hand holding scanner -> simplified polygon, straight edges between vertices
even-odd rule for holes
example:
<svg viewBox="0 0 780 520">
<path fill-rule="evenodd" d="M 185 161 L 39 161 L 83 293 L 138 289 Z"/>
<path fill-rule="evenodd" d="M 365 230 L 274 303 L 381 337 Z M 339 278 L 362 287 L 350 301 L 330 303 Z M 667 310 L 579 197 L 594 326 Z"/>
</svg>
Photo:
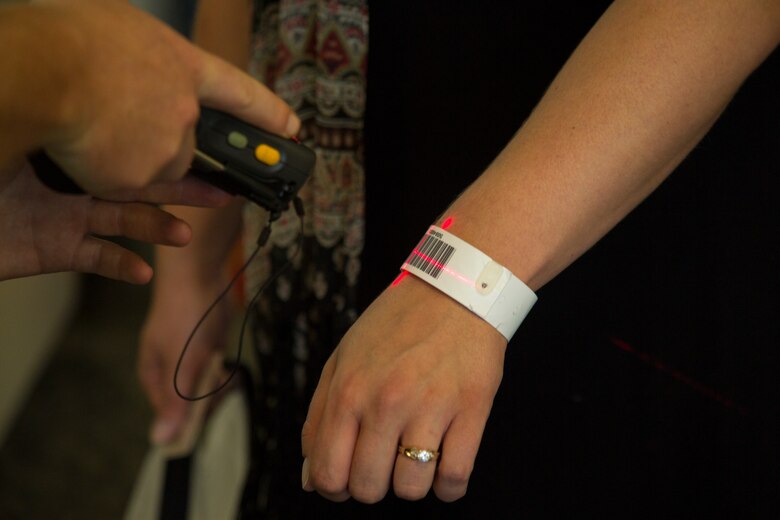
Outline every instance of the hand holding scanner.
<svg viewBox="0 0 780 520">
<path fill-rule="evenodd" d="M 239 120 L 233 116 L 213 109 L 201 108 L 201 114 L 196 130 L 196 148 L 191 173 L 205 181 L 234 195 L 241 195 L 271 212 L 271 220 L 275 220 L 289 205 L 312 172 L 316 156 L 309 148 L 292 139 L 287 139 L 267 132 Z M 28 157 L 41 181 L 53 190 L 65 193 L 85 193 L 64 171 L 42 151 Z"/>
<path fill-rule="evenodd" d="M 227 114 L 211 109 L 203 109 L 196 131 L 197 147 L 193 164 L 193 174 L 230 193 L 243 196 L 270 211 L 274 215 L 284 211 L 311 174 L 316 157 L 310 149 L 293 140 L 274 135 L 247 124 Z"/>
</svg>

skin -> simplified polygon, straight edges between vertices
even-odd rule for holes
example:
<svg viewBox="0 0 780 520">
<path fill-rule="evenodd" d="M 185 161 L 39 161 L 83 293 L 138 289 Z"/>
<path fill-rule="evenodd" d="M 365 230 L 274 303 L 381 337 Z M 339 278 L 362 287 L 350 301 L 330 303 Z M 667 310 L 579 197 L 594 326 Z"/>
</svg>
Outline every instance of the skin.
<svg viewBox="0 0 780 520">
<path fill-rule="evenodd" d="M 231 201 L 230 196 L 195 180 L 160 182 L 135 190 L 120 190 L 109 193 L 102 200 L 86 195 L 76 196 L 59 194 L 41 184 L 30 167 L 25 164 L 0 192 L 0 250 L 14 253 L 0 255 L 0 280 L 52 272 L 75 271 L 95 274 L 135 284 L 145 284 L 152 278 L 152 268 L 140 256 L 117 244 L 99 237 L 119 236 L 149 243 L 181 247 L 189 242 L 192 232 L 187 223 L 152 204 L 162 202 L 188 204 L 212 207 L 223 206 Z"/>
<path fill-rule="evenodd" d="M 196 206 L 224 206 L 229 202 L 225 195 L 193 181 L 178 182 L 188 171 L 194 151 L 194 131 L 201 104 L 226 111 L 248 122 L 284 136 L 297 132 L 300 122 L 287 105 L 264 86 L 224 60 L 197 47 L 158 20 L 120 0 L 41 0 L 28 3 L 0 7 L 0 48 L 4 49 L 0 70 L 0 176 L 0 249 L 5 252 L 0 261 L 0 279 L 64 270 L 91 272 L 135 283 L 147 283 L 152 269 L 138 257 L 114 244 L 97 239 L 94 235 L 117 235 L 159 244 L 182 246 L 190 241 L 191 231 L 185 222 L 150 204 L 182 204 Z M 75 197 L 48 192 L 36 181 L 24 157 L 42 148 L 91 196 Z"/>
<path fill-rule="evenodd" d="M 152 181 L 181 178 L 189 167 L 194 146 L 194 129 L 201 104 L 224 110 L 256 125 L 281 134 L 296 132 L 299 123 L 286 104 L 247 74 L 195 46 L 156 19 L 120 0 L 41 0 L 28 5 L 7 7 L 1 11 L 3 47 L 25 49 L 4 59 L 4 78 L 14 78 L 0 89 L 3 111 L 1 159 L 5 162 L 35 148 L 43 148 L 90 193 L 97 194 L 113 189 L 140 187 Z"/>
<path fill-rule="evenodd" d="M 194 231 L 191 243 L 182 249 L 158 248 L 156 252 L 156 271 L 149 311 L 141 332 L 138 363 L 139 378 L 155 413 L 155 419 L 150 429 L 150 442 L 164 445 L 178 438 L 192 411 L 192 405 L 176 396 L 171 382 L 181 349 L 195 324 L 226 284 L 225 266 L 241 229 L 241 203 L 237 201 L 215 211 L 188 207 L 169 209 L 192 225 Z M 252 2 L 247 0 L 200 0 L 193 30 L 193 40 L 200 47 L 218 55 L 237 67 L 246 68 L 249 60 Z M 179 372 L 178 385 L 187 395 L 192 392 L 214 352 L 221 352 L 226 344 L 227 327 L 232 310 L 230 300 L 223 300 L 212 312 L 191 342 Z"/>
<path fill-rule="evenodd" d="M 780 38 L 780 4 L 769 0 L 617 1 L 610 7 L 573 54 L 534 111 L 496 160 L 442 215 L 454 219 L 448 230 L 503 264 L 534 290 L 538 290 L 603 236 L 667 177 L 712 125 L 741 84 L 777 45 Z M 418 500 L 432 489 L 442 501 L 455 501 L 466 493 L 484 427 L 502 378 L 506 341 L 495 329 L 435 289 L 410 275 L 383 292 L 351 328 L 325 365 L 302 432 L 302 487 L 339 502 L 351 498 L 367 503 L 379 502 L 390 490 L 403 499 Z M 398 444 L 442 450 L 438 464 L 417 463 L 397 453 Z M 202 262 L 192 269 L 202 280 L 213 265 Z M 217 341 L 203 343 L 204 350 L 218 346 Z M 427 364 L 412 362 L 422 359 L 437 360 Z"/>
</svg>

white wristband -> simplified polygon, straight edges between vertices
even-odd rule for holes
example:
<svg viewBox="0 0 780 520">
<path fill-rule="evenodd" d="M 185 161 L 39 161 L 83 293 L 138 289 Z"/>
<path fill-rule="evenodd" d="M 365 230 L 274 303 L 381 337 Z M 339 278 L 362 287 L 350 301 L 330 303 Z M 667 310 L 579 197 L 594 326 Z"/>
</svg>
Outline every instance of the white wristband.
<svg viewBox="0 0 780 520">
<path fill-rule="evenodd" d="M 511 338 L 537 300 L 536 294 L 508 270 L 471 245 L 437 226 L 431 226 L 426 234 L 404 263 L 402 269 L 429 283 L 458 302 L 495 327 L 507 340 Z"/>
</svg>

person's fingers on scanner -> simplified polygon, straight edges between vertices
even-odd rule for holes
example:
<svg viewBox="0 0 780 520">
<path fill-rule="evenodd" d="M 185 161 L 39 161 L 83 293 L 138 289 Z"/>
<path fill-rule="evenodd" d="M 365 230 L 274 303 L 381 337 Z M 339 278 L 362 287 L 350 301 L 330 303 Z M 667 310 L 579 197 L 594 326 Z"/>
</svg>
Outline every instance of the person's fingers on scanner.
<svg viewBox="0 0 780 520">
<path fill-rule="evenodd" d="M 198 92 L 202 104 L 206 106 L 227 112 L 251 124 L 282 136 L 291 137 L 296 135 L 300 128 L 300 120 L 292 109 L 287 104 L 264 85 L 231 64 L 202 50 L 201 57 L 196 77 Z"/>
<path fill-rule="evenodd" d="M 129 190 L 118 190 L 106 193 L 102 199 L 118 202 L 144 202 L 153 204 L 180 205 L 199 207 L 217 208 L 226 206 L 234 199 L 232 195 L 197 178 L 188 176 L 183 179 L 175 181 L 163 181 L 150 184 L 142 188 Z"/>
</svg>

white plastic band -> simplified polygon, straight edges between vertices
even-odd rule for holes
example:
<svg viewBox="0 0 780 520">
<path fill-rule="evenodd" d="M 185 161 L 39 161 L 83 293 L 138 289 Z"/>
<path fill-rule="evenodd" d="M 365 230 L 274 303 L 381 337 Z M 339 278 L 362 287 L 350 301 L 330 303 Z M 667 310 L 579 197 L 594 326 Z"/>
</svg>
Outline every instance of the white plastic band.
<svg viewBox="0 0 780 520">
<path fill-rule="evenodd" d="M 471 245 L 437 226 L 431 226 L 426 234 L 404 263 L 402 269 L 416 276 L 430 284 L 460 303 L 495 327 L 507 340 L 511 338 L 537 300 L 536 294 L 508 270 Z"/>
</svg>

